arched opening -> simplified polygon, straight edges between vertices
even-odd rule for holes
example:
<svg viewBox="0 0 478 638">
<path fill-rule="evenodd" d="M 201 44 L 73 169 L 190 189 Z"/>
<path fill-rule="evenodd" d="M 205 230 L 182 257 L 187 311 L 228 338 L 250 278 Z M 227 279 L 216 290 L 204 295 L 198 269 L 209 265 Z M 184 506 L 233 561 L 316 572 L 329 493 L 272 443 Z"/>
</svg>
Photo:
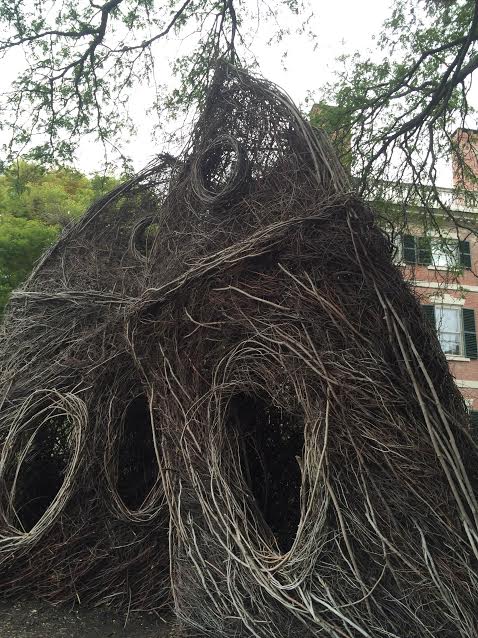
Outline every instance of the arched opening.
<svg viewBox="0 0 478 638">
<path fill-rule="evenodd" d="M 245 153 L 236 139 L 229 135 L 220 135 L 212 141 L 194 161 L 191 168 L 192 181 L 193 189 L 201 201 L 212 206 L 218 205 L 231 204 L 235 201 L 236 196 L 242 192 L 246 176 L 249 170 L 249 165 Z"/>
<path fill-rule="evenodd" d="M 63 414 L 50 414 L 38 423 L 32 423 L 27 432 L 23 432 L 19 437 L 14 455 L 15 461 L 8 473 L 7 482 L 10 486 L 10 490 L 16 523 L 21 531 L 28 532 L 38 523 L 52 503 L 62 487 L 67 469 L 69 465 L 72 453 L 71 444 L 72 422 Z"/>
<path fill-rule="evenodd" d="M 212 194 L 216 194 L 220 193 L 229 186 L 236 176 L 238 159 L 236 149 L 224 144 L 222 146 L 216 145 L 211 147 L 208 154 L 204 157 L 201 168 L 204 187 Z"/>
<path fill-rule="evenodd" d="M 156 457 L 149 406 L 145 395 L 139 395 L 130 402 L 125 410 L 122 422 L 121 435 L 118 447 L 118 468 L 116 489 L 120 498 L 129 510 L 139 510 L 153 487 L 158 477 L 158 465 Z"/>
<path fill-rule="evenodd" d="M 245 482 L 251 493 L 261 517 L 274 536 L 281 552 L 285 553 L 292 546 L 300 519 L 300 503 L 301 471 L 299 463 L 303 452 L 304 436 L 302 419 L 256 396 L 240 394 L 233 397 L 229 405 L 228 426 L 235 428 L 238 435 L 241 466 Z"/>
<path fill-rule="evenodd" d="M 149 216 L 139 221 L 133 229 L 130 241 L 130 249 L 137 259 L 144 260 L 150 254 L 157 239 L 160 229 L 160 225 L 153 217 Z"/>
</svg>

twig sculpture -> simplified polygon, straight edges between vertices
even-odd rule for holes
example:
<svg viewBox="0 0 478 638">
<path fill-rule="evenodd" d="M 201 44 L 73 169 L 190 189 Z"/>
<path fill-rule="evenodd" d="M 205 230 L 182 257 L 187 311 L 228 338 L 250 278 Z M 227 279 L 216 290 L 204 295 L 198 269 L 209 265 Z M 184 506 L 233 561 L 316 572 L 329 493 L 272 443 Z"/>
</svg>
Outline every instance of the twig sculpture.
<svg viewBox="0 0 478 638">
<path fill-rule="evenodd" d="M 2 406 L 0 416 L 0 589 L 4 596 L 29 591 L 52 601 L 99 603 L 125 609 L 157 609 L 171 599 L 184 635 L 224 637 L 449 638 L 477 636 L 478 564 L 477 450 L 468 433 L 466 411 L 433 332 L 406 282 L 391 261 L 391 248 L 369 208 L 355 197 L 326 137 L 311 129 L 287 97 L 270 84 L 225 64 L 219 67 L 189 145 L 179 159 L 163 155 L 142 173 L 93 206 L 55 245 L 11 302 L 0 345 Z"/>
</svg>

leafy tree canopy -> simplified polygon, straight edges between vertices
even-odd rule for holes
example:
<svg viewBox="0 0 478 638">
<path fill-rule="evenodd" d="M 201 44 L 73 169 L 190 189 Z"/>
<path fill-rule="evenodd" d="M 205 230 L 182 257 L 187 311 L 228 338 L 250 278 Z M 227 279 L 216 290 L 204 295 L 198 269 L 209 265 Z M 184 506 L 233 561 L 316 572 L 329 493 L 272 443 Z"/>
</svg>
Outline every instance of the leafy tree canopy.
<svg viewBox="0 0 478 638">
<path fill-rule="evenodd" d="M 90 179 L 81 173 L 70 168 L 62 167 L 49 171 L 40 165 L 19 161 L 6 168 L 0 176 L 0 315 L 11 291 L 23 282 L 46 247 L 55 241 L 61 228 L 84 213 L 93 200 L 106 193 L 118 184 L 118 180 L 109 176 L 97 175 Z"/>
<path fill-rule="evenodd" d="M 47 224 L 63 226 L 83 213 L 93 200 L 112 189 L 118 182 L 114 177 L 98 175 L 90 179 L 78 171 L 67 167 L 61 167 L 49 171 L 40 165 L 22 161 L 18 161 L 8 167 L 0 177 L 0 212 L 17 217 L 39 220 Z"/>
<path fill-rule="evenodd" d="M 316 114 L 316 118 L 323 118 L 342 140 L 342 149 L 347 148 L 344 139 L 352 133 L 348 140 L 348 152 L 352 151 L 352 165 L 361 193 L 366 197 L 393 199 L 401 202 L 400 219 L 406 223 L 411 201 L 423 207 L 425 225 L 436 226 L 440 218 L 435 214 L 437 200 L 449 217 L 453 217 L 449 203 L 437 189 L 441 166 L 450 163 L 450 150 L 454 150 L 458 167 L 468 184 L 473 180 L 464 157 L 457 148 L 455 132 L 458 127 L 476 127 L 476 114 L 469 100 L 473 75 L 478 67 L 478 2 L 474 0 L 394 0 L 392 14 L 377 39 L 374 57 L 359 53 L 342 59 L 342 68 L 323 96 L 326 101 L 337 105 L 337 109 Z M 476 198 L 468 196 L 468 204 L 477 204 Z"/>
<path fill-rule="evenodd" d="M 166 100 L 170 109 L 185 108 L 200 100 L 211 78 L 213 64 L 221 55 L 245 65 L 254 61 L 250 49 L 252 35 L 242 25 L 270 22 L 277 25 L 270 37 L 280 40 L 287 33 L 291 15 L 304 15 L 303 26 L 304 30 L 311 11 L 306 9 L 309 0 L 280 0 L 271 4 L 266 0 L 165 0 L 161 3 L 150 0 L 108 0 L 101 4 L 88 0 L 55 0 L 18 2 L 13 0 L 0 0 L 0 28 L 5 34 L 0 40 L 0 53 L 6 61 L 11 55 L 24 56 L 24 68 L 0 104 L 0 121 L 8 134 L 8 155 L 10 160 L 29 146 L 31 158 L 43 161 L 63 161 L 72 159 L 81 136 L 92 134 L 105 145 L 120 151 L 121 141 L 132 125 L 128 110 L 134 87 L 150 84 L 157 90 L 162 76 L 156 68 L 158 59 L 165 58 L 166 38 L 186 39 L 186 52 L 174 61 L 173 70 L 180 82 Z"/>
<path fill-rule="evenodd" d="M 30 272 L 35 262 L 40 256 L 47 246 L 51 244 L 56 238 L 59 230 L 57 226 L 48 225 L 41 221 L 33 219 L 24 219 L 1 213 L 0 218 L 0 314 L 1 314 L 11 291 L 20 285 Z"/>
</svg>

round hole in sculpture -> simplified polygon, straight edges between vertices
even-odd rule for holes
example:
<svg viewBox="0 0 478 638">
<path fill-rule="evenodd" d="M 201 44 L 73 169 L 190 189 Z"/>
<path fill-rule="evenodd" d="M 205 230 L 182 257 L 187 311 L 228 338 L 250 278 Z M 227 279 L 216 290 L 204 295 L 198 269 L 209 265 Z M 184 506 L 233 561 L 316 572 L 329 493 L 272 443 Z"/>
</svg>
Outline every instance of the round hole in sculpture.
<svg viewBox="0 0 478 638">
<path fill-rule="evenodd" d="M 221 203 L 233 198 L 234 194 L 240 189 L 247 172 L 247 163 L 245 155 L 238 141 L 228 135 L 221 135 L 211 142 L 199 156 L 192 166 L 192 182 L 193 188 L 200 200 L 208 204 Z"/>
<path fill-rule="evenodd" d="M 233 397 L 229 405 L 228 426 L 235 428 L 238 437 L 241 467 L 245 483 L 254 498 L 258 516 L 273 535 L 281 552 L 285 553 L 292 547 L 300 519 L 300 504 L 301 472 L 298 459 L 302 458 L 304 440 L 302 419 L 256 396 L 239 394 Z"/>
<path fill-rule="evenodd" d="M 129 403 L 123 415 L 120 439 L 118 449 L 118 468 L 116 489 L 119 497 L 127 508 L 132 511 L 137 510 L 142 506 L 156 483 L 158 476 L 158 467 L 154 444 L 152 427 L 148 402 L 144 395 L 139 395 Z"/>
<path fill-rule="evenodd" d="M 56 413 L 44 409 L 39 411 L 38 417 L 31 420 L 27 429 L 19 434 L 14 444 L 14 451 L 6 475 L 6 481 L 10 494 L 14 524 L 22 531 L 29 532 L 44 516 L 61 490 L 71 461 L 72 449 L 71 441 L 73 425 L 71 420 L 59 411 Z"/>
<path fill-rule="evenodd" d="M 151 252 L 159 233 L 160 227 L 158 223 L 154 221 L 154 218 L 150 216 L 142 219 L 134 226 L 130 242 L 130 249 L 135 256 L 140 260 L 144 260 Z"/>
</svg>

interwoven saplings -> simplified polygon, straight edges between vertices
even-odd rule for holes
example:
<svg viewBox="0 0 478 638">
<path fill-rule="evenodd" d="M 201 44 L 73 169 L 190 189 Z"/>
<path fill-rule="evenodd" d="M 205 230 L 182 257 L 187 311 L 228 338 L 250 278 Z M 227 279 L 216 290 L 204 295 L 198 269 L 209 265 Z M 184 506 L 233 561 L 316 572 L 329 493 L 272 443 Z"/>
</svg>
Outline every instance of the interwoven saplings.
<svg viewBox="0 0 478 638">
<path fill-rule="evenodd" d="M 220 637 L 449 638 L 477 636 L 478 580 L 477 449 L 468 432 L 466 411 L 431 326 L 391 258 L 392 249 L 370 209 L 354 195 L 326 137 L 310 127 L 287 97 L 270 84 L 223 63 L 218 68 L 189 143 L 178 159 L 162 155 L 143 172 L 94 205 L 53 247 L 9 304 L 0 349 L 2 403 L 0 427 L 0 587 L 3 596 L 29 592 L 55 602 L 103 603 L 120 609 L 157 609 L 171 600 L 183 635 Z"/>
</svg>

